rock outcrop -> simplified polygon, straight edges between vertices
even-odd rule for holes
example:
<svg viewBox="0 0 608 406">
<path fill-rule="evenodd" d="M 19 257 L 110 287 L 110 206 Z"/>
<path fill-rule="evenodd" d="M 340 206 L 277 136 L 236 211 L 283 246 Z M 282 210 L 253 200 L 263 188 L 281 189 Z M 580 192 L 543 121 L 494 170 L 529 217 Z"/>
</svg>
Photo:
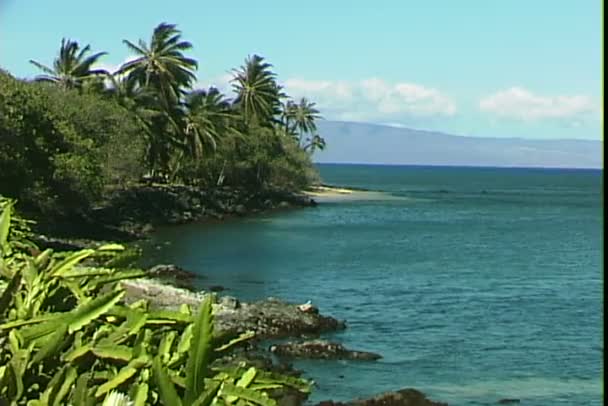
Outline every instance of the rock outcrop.
<svg viewBox="0 0 608 406">
<path fill-rule="evenodd" d="M 283 356 L 303 358 L 324 359 L 365 360 L 370 361 L 379 359 L 383 357 L 378 354 L 370 352 L 352 350 L 345 348 L 342 344 L 323 340 L 314 340 L 295 343 L 291 342 L 282 344 L 278 344 L 270 346 L 270 351 L 276 355 Z"/>
<path fill-rule="evenodd" d="M 360 399 L 347 402 L 322 401 L 315 406 L 447 406 L 447 403 L 431 401 L 421 392 L 410 388 L 393 392 L 384 393 L 368 399 Z"/>
</svg>

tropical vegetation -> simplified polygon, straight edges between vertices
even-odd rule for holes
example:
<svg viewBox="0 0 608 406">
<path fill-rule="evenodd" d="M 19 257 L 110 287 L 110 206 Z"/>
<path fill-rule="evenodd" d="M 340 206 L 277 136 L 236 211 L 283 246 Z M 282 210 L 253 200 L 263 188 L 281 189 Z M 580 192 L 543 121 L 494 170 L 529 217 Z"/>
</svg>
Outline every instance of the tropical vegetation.
<svg viewBox="0 0 608 406">
<path fill-rule="evenodd" d="M 249 405 L 274 406 L 273 391 L 286 388 L 302 392 L 310 391 L 310 384 L 302 379 L 278 375 L 243 364 L 232 367 L 219 366 L 213 362 L 235 346 L 253 336 L 250 332 L 237 337 L 221 336 L 215 331 L 212 310 L 213 296 L 207 295 L 197 311 L 184 304 L 179 311 L 155 310 L 144 300 L 126 304 L 122 280 L 143 277 L 143 271 L 131 268 L 132 258 L 122 246 L 114 244 L 72 252 L 55 252 L 51 249 L 41 250 L 28 240 L 30 222 L 15 215 L 12 200 L 0 199 L 0 399 L 11 405 L 72 405 L 77 406 L 101 404 L 108 405 Z"/>
<path fill-rule="evenodd" d="M 306 187 L 319 179 L 310 158 L 314 151 L 325 147 L 325 142 L 317 132 L 316 122 L 321 116 L 315 105 L 307 99 L 291 100 L 279 83 L 273 65 L 257 54 L 247 57 L 243 65 L 232 71 L 232 94 L 225 94 L 216 88 L 196 89 L 198 63 L 189 54 L 193 46 L 174 24 L 161 23 L 154 29 L 149 40 L 122 41 L 134 57 L 113 72 L 99 68 L 99 62 L 108 54 L 69 39 L 63 39 L 57 56 L 51 66 L 32 60 L 42 74 L 31 80 L 20 80 L 0 70 L 0 194 L 19 199 L 21 206 L 45 213 L 71 215 L 85 212 L 100 202 L 109 190 L 128 187 L 144 179 L 149 182 L 180 183 L 204 188 L 227 187 L 295 191 Z"/>
</svg>

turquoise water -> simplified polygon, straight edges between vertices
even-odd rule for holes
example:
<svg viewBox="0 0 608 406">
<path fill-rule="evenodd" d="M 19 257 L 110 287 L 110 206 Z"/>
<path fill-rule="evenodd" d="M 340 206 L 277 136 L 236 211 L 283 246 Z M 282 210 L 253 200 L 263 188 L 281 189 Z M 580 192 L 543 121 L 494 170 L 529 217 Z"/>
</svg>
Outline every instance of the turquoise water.
<svg viewBox="0 0 608 406">
<path fill-rule="evenodd" d="M 175 263 L 206 276 L 203 285 L 224 285 L 230 294 L 246 300 L 275 296 L 296 302 L 311 300 L 325 313 L 347 321 L 348 330 L 329 336 L 355 349 L 377 352 L 385 357 L 377 362 L 315 361 L 297 362 L 318 384 L 312 401 L 332 398 L 340 401 L 406 387 L 421 389 L 433 399 L 447 401 L 451 405 L 491 404 L 502 398 L 520 398 L 523 405 L 601 405 L 603 389 L 603 292 L 602 171 L 572 170 L 321 165 L 320 170 L 325 183 L 366 188 L 386 192 L 386 198 L 324 203 L 315 208 L 290 211 L 215 225 L 194 224 L 157 230 L 148 253 L 156 260 Z"/>
</svg>

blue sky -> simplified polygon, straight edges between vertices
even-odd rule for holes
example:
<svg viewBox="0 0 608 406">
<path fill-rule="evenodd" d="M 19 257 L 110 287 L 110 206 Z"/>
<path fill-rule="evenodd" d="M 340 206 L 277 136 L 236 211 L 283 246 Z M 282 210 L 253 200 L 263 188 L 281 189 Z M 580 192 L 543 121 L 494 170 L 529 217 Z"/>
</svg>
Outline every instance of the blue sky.
<svg viewBox="0 0 608 406">
<path fill-rule="evenodd" d="M 195 44 L 192 54 L 200 63 L 198 74 L 200 85 L 227 86 L 227 72 L 241 64 L 247 55 L 257 53 L 269 59 L 290 94 L 307 97 L 317 102 L 326 119 L 380 123 L 478 136 L 601 139 L 602 2 L 594 0 L 419 0 L 331 1 L 327 0 L 285 1 L 231 1 L 185 0 L 172 2 L 151 0 L 145 2 L 106 0 L 102 4 L 70 0 L 0 0 L 0 66 L 20 77 L 33 77 L 38 71 L 27 61 L 33 58 L 50 66 L 63 36 L 111 53 L 102 61 L 107 68 L 118 66 L 130 56 L 121 39 L 148 39 L 154 26 L 163 21 L 176 23 L 186 38 Z"/>
</svg>

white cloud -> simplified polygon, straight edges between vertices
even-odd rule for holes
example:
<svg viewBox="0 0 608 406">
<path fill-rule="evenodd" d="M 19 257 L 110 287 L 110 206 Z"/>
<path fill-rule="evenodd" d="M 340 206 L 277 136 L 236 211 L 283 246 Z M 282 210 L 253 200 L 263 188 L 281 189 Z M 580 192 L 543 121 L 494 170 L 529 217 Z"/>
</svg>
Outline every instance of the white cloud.
<svg viewBox="0 0 608 406">
<path fill-rule="evenodd" d="M 128 56 L 130 57 L 125 58 L 122 62 L 117 64 L 111 63 L 107 63 L 103 61 L 96 63 L 93 67 L 96 69 L 103 69 L 111 73 L 117 71 L 120 67 L 126 63 L 136 59 L 138 58 L 135 56 Z"/>
<path fill-rule="evenodd" d="M 295 98 L 306 97 L 316 102 L 326 118 L 353 121 L 372 121 L 385 120 L 397 122 L 402 119 L 414 117 L 451 116 L 456 113 L 456 106 L 451 99 L 437 90 L 413 83 L 390 83 L 378 78 L 371 78 L 355 82 L 339 81 L 309 80 L 298 78 L 285 80 L 284 85 L 287 93 Z"/>
<path fill-rule="evenodd" d="M 204 89 L 210 87 L 215 87 L 223 93 L 230 97 L 233 97 L 231 85 L 232 74 L 226 73 L 221 75 L 213 77 L 207 78 L 199 79 L 194 87 L 200 89 Z"/>
<path fill-rule="evenodd" d="M 526 121 L 550 119 L 560 119 L 580 123 L 581 118 L 586 115 L 598 111 L 597 107 L 590 97 L 582 95 L 564 96 L 566 95 L 550 96 L 545 96 L 537 95 L 526 89 L 518 87 L 512 87 L 512 88 L 498 92 L 481 99 L 479 106 L 480 110 L 485 112 L 494 114 L 500 117 Z"/>
</svg>

